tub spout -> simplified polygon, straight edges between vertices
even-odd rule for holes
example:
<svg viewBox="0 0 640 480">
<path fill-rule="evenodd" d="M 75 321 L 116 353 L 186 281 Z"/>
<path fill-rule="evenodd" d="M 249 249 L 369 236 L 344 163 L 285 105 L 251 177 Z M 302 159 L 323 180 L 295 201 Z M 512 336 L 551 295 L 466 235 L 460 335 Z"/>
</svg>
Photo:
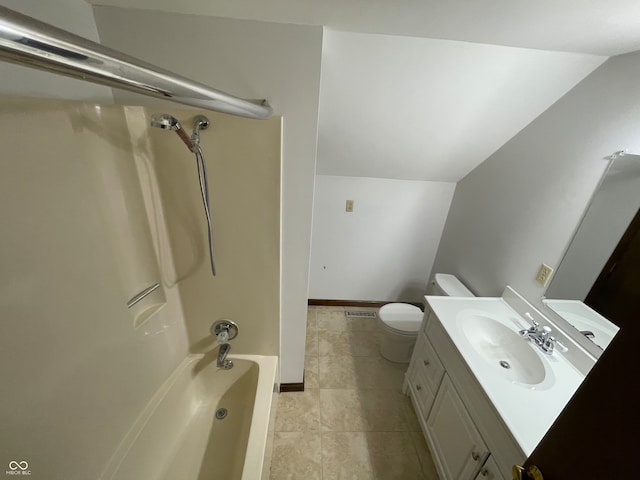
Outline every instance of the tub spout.
<svg viewBox="0 0 640 480">
<path fill-rule="evenodd" d="M 231 369 L 234 363 L 226 358 L 232 346 L 228 343 L 224 343 L 220 345 L 217 360 L 217 367 L 224 369 Z"/>
</svg>

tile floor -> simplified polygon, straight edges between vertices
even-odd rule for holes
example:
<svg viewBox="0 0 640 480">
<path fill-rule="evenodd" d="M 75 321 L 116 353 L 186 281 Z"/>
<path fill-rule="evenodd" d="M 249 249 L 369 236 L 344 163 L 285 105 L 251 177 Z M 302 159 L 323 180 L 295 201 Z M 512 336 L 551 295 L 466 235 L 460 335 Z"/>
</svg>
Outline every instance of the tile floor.
<svg viewBox="0 0 640 480">
<path fill-rule="evenodd" d="M 401 392 L 404 373 L 408 365 L 389 362 L 379 355 L 377 347 L 377 320 L 373 318 L 346 318 L 345 307 L 308 307 L 305 371 L 305 392 L 280 393 L 278 402 L 270 480 L 353 480 L 439 480 L 409 399 Z M 356 307 L 352 310 L 376 310 Z"/>
</svg>

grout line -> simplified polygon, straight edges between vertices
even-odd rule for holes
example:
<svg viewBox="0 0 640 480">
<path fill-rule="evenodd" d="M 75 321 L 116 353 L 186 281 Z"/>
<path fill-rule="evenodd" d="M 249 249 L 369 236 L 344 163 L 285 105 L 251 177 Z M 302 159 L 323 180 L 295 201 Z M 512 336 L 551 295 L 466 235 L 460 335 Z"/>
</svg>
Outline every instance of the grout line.
<svg viewBox="0 0 640 480">
<path fill-rule="evenodd" d="M 321 475 L 320 480 L 324 480 L 325 475 L 324 468 L 325 461 L 324 463 L 323 441 L 323 433 L 321 430 L 319 433 L 320 444 L 320 448 L 321 472 L 320 470 Z"/>
</svg>

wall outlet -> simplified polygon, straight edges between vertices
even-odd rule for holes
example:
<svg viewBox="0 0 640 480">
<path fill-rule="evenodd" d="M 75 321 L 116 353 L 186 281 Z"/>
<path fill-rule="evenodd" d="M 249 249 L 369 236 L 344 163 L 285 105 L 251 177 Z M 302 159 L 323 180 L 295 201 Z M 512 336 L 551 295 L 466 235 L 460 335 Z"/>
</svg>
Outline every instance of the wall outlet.
<svg viewBox="0 0 640 480">
<path fill-rule="evenodd" d="M 348 212 L 353 212 L 354 202 L 354 200 L 346 200 L 346 204 L 345 211 Z"/>
<path fill-rule="evenodd" d="M 543 263 L 540 267 L 538 272 L 535 278 L 538 283 L 543 286 L 547 285 L 554 271 L 552 267 Z"/>
</svg>

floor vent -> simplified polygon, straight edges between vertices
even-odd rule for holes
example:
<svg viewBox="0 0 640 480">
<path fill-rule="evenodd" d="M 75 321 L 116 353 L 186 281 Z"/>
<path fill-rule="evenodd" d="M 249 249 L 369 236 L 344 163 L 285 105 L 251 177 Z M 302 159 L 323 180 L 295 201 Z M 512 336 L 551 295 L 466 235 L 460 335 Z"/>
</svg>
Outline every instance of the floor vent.
<svg viewBox="0 0 640 480">
<path fill-rule="evenodd" d="M 353 310 L 355 311 L 346 311 L 346 316 L 349 318 L 357 317 L 360 318 L 376 318 L 376 313 L 372 311 L 357 311 Z"/>
</svg>

